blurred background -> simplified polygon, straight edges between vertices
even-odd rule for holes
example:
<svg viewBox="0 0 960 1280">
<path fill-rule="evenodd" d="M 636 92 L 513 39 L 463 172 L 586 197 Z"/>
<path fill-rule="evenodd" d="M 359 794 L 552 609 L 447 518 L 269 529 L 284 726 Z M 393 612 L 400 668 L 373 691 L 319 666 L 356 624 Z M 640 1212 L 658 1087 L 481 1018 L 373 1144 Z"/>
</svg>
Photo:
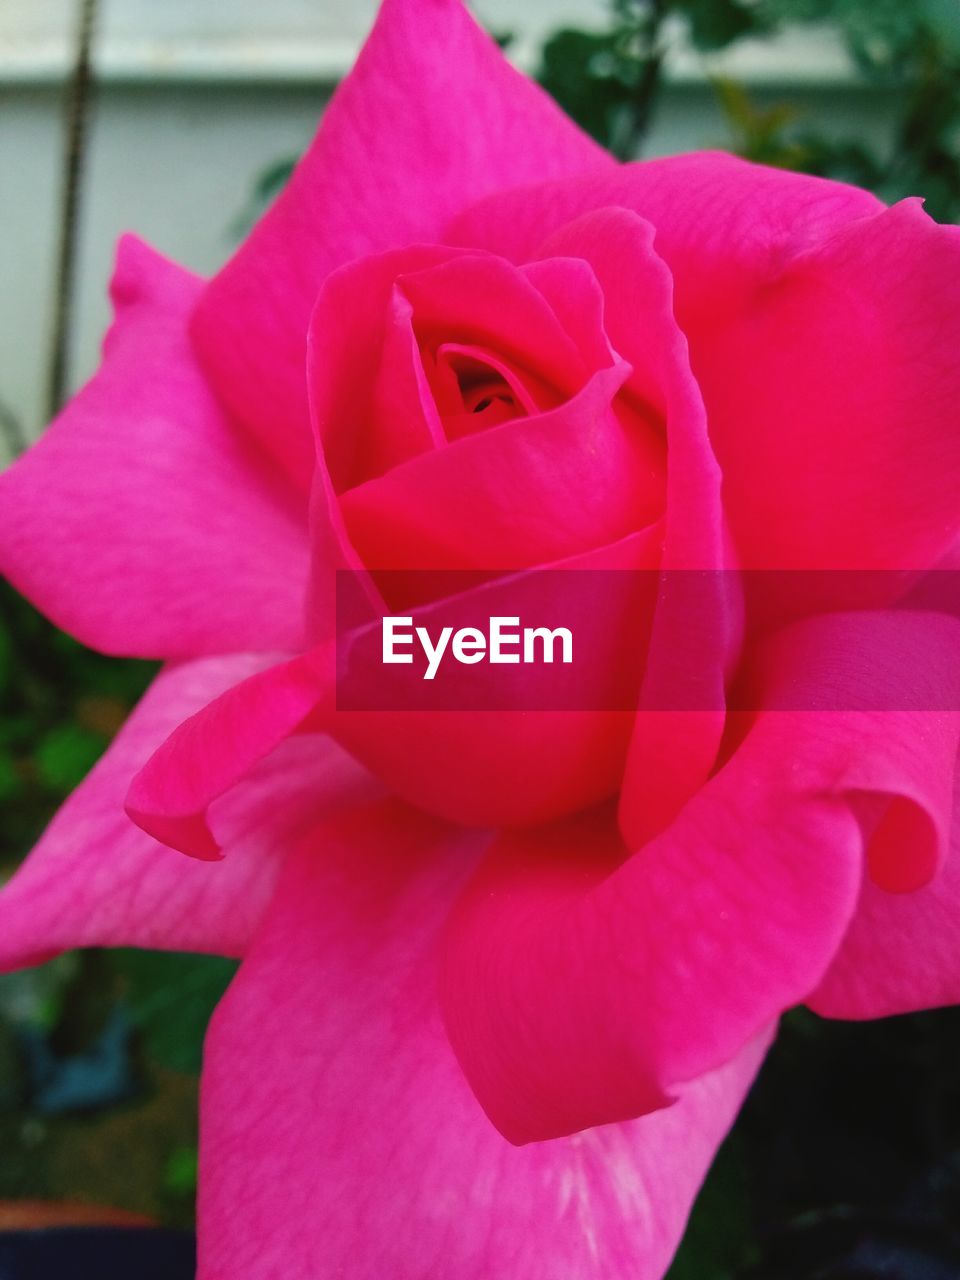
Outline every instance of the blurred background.
<svg viewBox="0 0 960 1280">
<path fill-rule="evenodd" d="M 17 455 L 39 432 L 65 394 L 92 373 L 109 316 L 105 294 L 116 237 L 129 228 L 198 272 L 215 271 L 284 181 L 373 18 L 369 0 L 7 0 L 1 0 L 0 28 L 0 463 Z M 476 13 L 519 66 L 536 77 L 587 130 L 623 158 L 718 146 L 772 164 L 855 181 L 890 200 L 917 193 L 940 221 L 960 221 L 960 0 L 523 0 L 477 0 Z M 958 1279 L 960 1269 L 960 1014 L 946 1011 L 863 1026 L 834 1026 L 794 1013 L 707 1185 L 671 1280 Z M 234 970 L 226 960 L 129 952 L 71 954 L 33 972 L 0 978 L 0 1228 L 113 1213 L 189 1230 L 196 1176 L 196 1082 L 206 1019 Z M 150 665 L 105 659 L 70 642 L 3 586 L 0 590 L 0 879 L 10 875 L 58 804 L 97 760 L 151 675 Z"/>
</svg>

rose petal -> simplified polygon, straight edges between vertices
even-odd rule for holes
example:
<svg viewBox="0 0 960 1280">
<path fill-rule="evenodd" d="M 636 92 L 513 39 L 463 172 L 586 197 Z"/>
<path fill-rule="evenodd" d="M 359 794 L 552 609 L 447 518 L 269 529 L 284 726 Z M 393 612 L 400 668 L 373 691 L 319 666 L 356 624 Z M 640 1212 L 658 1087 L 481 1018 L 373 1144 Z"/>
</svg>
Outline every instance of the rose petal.
<svg viewBox="0 0 960 1280">
<path fill-rule="evenodd" d="M 329 731 L 396 794 L 430 812 L 466 825 L 507 826 L 545 822 L 617 793 L 634 716 L 627 708 L 629 703 L 620 699 L 563 703 L 563 686 L 554 680 L 545 710 L 530 711 L 528 703 L 471 710 L 455 700 L 442 710 L 338 710 Z M 662 547 L 662 526 L 655 524 L 618 542 L 541 568 L 562 573 L 585 573 L 595 587 L 610 570 L 611 587 L 600 595 L 612 615 L 622 603 L 621 590 L 628 600 L 636 597 L 636 574 L 647 576 L 657 567 Z M 475 609 L 474 617 L 524 615 L 526 601 L 536 601 L 538 589 L 546 580 L 539 568 L 461 593 L 462 607 Z M 611 627 L 608 649 L 597 652 L 617 671 L 640 671 L 643 647 L 631 648 L 637 630 L 623 634 Z M 590 591 L 576 597 L 576 608 L 589 607 Z M 420 616 L 430 626 L 429 606 Z"/>
<path fill-rule="evenodd" d="M 297 731 L 308 727 L 306 722 L 333 689 L 331 650 L 323 647 L 259 671 L 229 688 L 181 723 L 154 752 L 132 780 L 125 802 L 126 813 L 143 831 L 166 844 L 201 860 L 218 860 L 222 848 L 207 818 L 211 804 L 250 774 L 252 770 Z"/>
<path fill-rule="evenodd" d="M 673 280 L 654 248 L 652 226 L 626 209 L 598 209 L 559 229 L 538 251 L 548 259 L 555 254 L 575 255 L 590 265 L 604 296 L 604 324 L 611 343 L 633 369 L 626 391 L 666 426 L 666 468 L 665 537 L 660 566 L 666 574 L 647 661 L 647 673 L 628 760 L 620 818 L 628 843 L 635 847 L 664 827 L 711 770 L 723 730 L 723 685 L 738 639 L 736 615 L 727 596 L 730 582 L 722 573 L 728 555 L 720 490 L 721 476 L 710 442 L 701 394 L 690 369 L 686 341 L 674 318 Z M 689 601 L 690 570 L 708 570 L 692 583 L 696 614 Z"/>
<path fill-rule="evenodd" d="M 960 1003 L 960 772 L 957 768 L 952 841 L 945 863 L 931 882 L 913 893 L 892 893 L 866 879 L 853 921 L 828 973 L 807 1003 L 822 1016 L 847 1019 L 876 1018 Z"/>
<path fill-rule="evenodd" d="M 553 832 L 512 833 L 501 838 L 452 917 L 442 988 L 444 1017 L 454 1049 L 479 1100 L 497 1128 L 513 1142 L 539 1141 L 665 1107 L 680 1083 L 726 1061 L 763 1026 L 817 984 L 844 932 L 859 888 L 859 842 L 853 816 L 837 801 L 796 800 L 790 805 L 759 791 L 756 779 L 737 770 L 699 795 L 666 832 L 625 862 L 612 815 L 568 822 Z"/>
<path fill-rule="evenodd" d="M 474 1101 L 446 1043 L 435 1002 L 437 936 L 450 901 L 476 855 L 477 840 L 390 804 L 327 828 L 288 866 L 268 921 L 212 1023 L 206 1054 L 202 1109 L 199 1276 L 245 1280 L 342 1273 L 356 1280 L 505 1279 L 586 1280 L 661 1276 L 676 1246 L 696 1188 L 756 1069 L 766 1036 L 722 1071 L 691 1084 L 675 1107 L 645 1120 L 522 1149 L 511 1148 L 489 1125 Z"/>
<path fill-rule="evenodd" d="M 0 894 L 0 967 L 7 969 L 34 963 L 62 950 L 80 946 L 131 946 L 241 954 L 271 895 L 279 867 L 297 831 L 340 798 L 355 798 L 366 777 L 330 740 L 312 737 L 288 746 L 216 808 L 211 819 L 221 841 L 231 851 L 229 861 L 217 866 L 195 862 L 162 846 L 130 823 L 122 808 L 131 777 L 165 736 L 182 720 L 223 690 L 272 659 L 249 656 L 200 660 L 166 669 L 156 680 L 102 760 L 60 810 L 29 857 Z"/>
<path fill-rule="evenodd" d="M 487 196 L 452 220 L 443 239 L 456 246 L 485 249 L 521 264 L 538 256 L 546 239 L 583 214 L 610 207 L 629 209 L 656 227 L 656 248 L 675 276 L 681 324 L 722 306 L 724 295 L 737 296 L 745 281 L 756 282 L 781 264 L 784 245 L 797 242 L 818 243 L 848 223 L 883 210 L 881 202 L 867 191 L 841 183 L 754 164 L 722 152 L 700 152 L 645 161 Z"/>
<path fill-rule="evenodd" d="M 606 809 L 545 830 L 501 836 L 460 902 L 449 930 L 442 999 L 451 1041 L 480 1101 L 499 1128 L 515 1141 L 547 1138 L 661 1106 L 676 1085 L 720 1064 L 779 1012 L 802 999 L 821 982 L 853 916 L 861 881 L 864 843 L 853 809 L 865 799 L 897 805 L 897 829 L 919 847 L 903 851 L 904 874 L 936 862 L 926 845 L 943 831 L 960 724 L 957 711 L 763 711 L 726 765 L 689 802 L 669 829 L 629 857 Z M 895 641 L 926 641 L 925 658 L 939 666 L 939 684 L 955 693 L 956 620 L 895 617 L 871 622 L 860 617 L 818 619 L 772 649 L 762 682 L 768 705 L 797 696 L 809 708 L 826 671 L 848 679 L 849 707 L 859 692 L 877 693 L 866 640 L 872 639 L 880 656 L 892 657 Z M 913 679 L 901 662 L 900 690 Z"/>
<path fill-rule="evenodd" d="M 112 288 L 117 318 L 106 339 L 104 365 L 37 444 L 0 478 L 0 570 L 59 625 L 95 648 L 128 655 L 167 657 L 296 646 L 302 638 L 307 555 L 306 510 L 273 473 L 271 465 L 239 438 L 217 407 L 191 352 L 185 326 L 201 282 L 129 236 L 121 242 Z"/>
<path fill-rule="evenodd" d="M 960 370 L 955 354 L 960 302 L 957 283 L 960 231 L 932 223 L 912 201 L 887 211 L 873 196 L 854 187 L 753 165 L 723 155 L 699 154 L 624 166 L 618 170 L 491 197 L 456 221 L 446 236 L 453 245 L 482 248 L 522 263 L 538 253 L 545 239 L 585 212 L 608 204 L 628 207 L 656 226 L 656 246 L 676 281 L 677 313 L 706 402 L 713 442 L 724 470 L 726 499 L 745 564 L 755 567 L 926 567 L 957 538 L 956 483 L 960 452 L 952 416 Z"/>
<path fill-rule="evenodd" d="M 587 369 L 601 368 L 613 362 L 614 354 L 606 331 L 605 300 L 595 273 L 584 259 L 559 255 L 530 262 L 519 268 L 524 277 L 531 282 L 548 302 L 566 334 L 572 339 L 581 360 Z"/>
<path fill-rule="evenodd" d="M 429 415 L 430 400 L 412 323 L 412 306 L 396 289 L 397 275 L 447 260 L 453 251 L 441 247 L 419 246 L 367 257 L 333 272 L 321 289 L 310 319 L 306 370 L 314 429 L 330 481 L 331 494 L 370 476 L 378 474 L 443 441 L 441 428 Z"/>
<path fill-rule="evenodd" d="M 460 253 L 447 249 L 448 261 L 404 274 L 397 286 L 412 305 L 419 334 L 426 345 L 450 341 L 472 343 L 487 347 L 534 374 L 566 396 L 573 395 L 596 369 L 608 368 L 616 359 L 605 340 L 601 314 L 596 309 L 597 288 L 584 275 L 583 266 L 568 268 L 563 262 L 554 263 L 554 277 L 547 279 L 555 296 L 562 293 L 560 308 L 583 308 L 576 326 L 568 332 L 555 308 L 536 284 L 536 272 L 518 269 L 494 255 Z M 566 277 L 562 291 L 555 276 L 561 273 Z M 573 334 L 585 341 L 582 349 Z M 583 333 L 592 318 L 591 332 Z"/>
<path fill-rule="evenodd" d="M 953 773 L 953 805 L 943 804 L 933 814 L 932 832 L 915 823 L 912 832 L 901 825 L 897 834 L 902 836 L 901 860 L 917 862 L 919 838 L 942 840 L 949 821 L 949 836 L 940 867 L 929 882 L 912 892 L 892 892 L 870 879 L 865 880 L 854 918 L 830 969 L 808 1003 L 823 1016 L 850 1019 L 875 1018 L 960 1003 L 960 757 Z M 908 670 L 918 670 L 917 653 L 910 657 Z M 930 860 L 920 847 L 920 862 Z"/>
<path fill-rule="evenodd" d="M 355 67 L 326 110 L 319 133 L 287 188 L 238 253 L 209 285 L 199 305 L 194 330 L 200 353 L 221 396 L 240 420 L 281 459 L 294 479 L 306 486 L 313 463 L 304 377 L 305 337 L 311 310 L 324 277 L 346 261 L 393 247 L 435 239 L 454 213 L 482 195 L 531 181 L 612 166 L 611 158 L 582 134 L 538 87 L 512 69 L 491 39 L 481 32 L 458 0 L 387 0 Z"/>
<path fill-rule="evenodd" d="M 594 371 L 617 363 L 603 334 L 599 290 L 584 262 L 560 261 L 521 272 L 499 258 L 426 245 L 367 256 L 332 273 L 322 286 L 311 318 L 308 345 L 308 377 L 314 426 L 335 490 L 344 491 L 444 442 L 419 348 L 425 349 L 428 362 L 440 350 L 456 344 L 485 347 L 493 357 L 521 367 L 522 375 L 553 387 L 553 402 L 575 395 Z M 539 274 L 550 297 L 535 285 Z M 569 333 L 556 308 L 573 326 Z"/>
<path fill-rule="evenodd" d="M 579 394 L 554 410 L 528 418 L 517 418 L 477 434 L 464 436 L 442 449 L 426 453 L 341 496 L 340 505 L 349 539 L 363 562 L 372 569 L 518 569 L 555 561 L 613 542 L 656 521 L 663 508 L 662 451 L 656 430 L 641 421 L 627 424 L 620 420 L 611 404 L 629 371 L 623 366 L 598 371 Z"/>
<path fill-rule="evenodd" d="M 815 617 L 790 626 L 767 639 L 752 664 L 749 699 L 754 706 L 811 712 L 850 741 L 860 738 L 870 750 L 846 755 L 835 767 L 833 788 L 853 801 L 866 841 L 870 877 L 890 892 L 907 894 L 927 884 L 946 860 L 950 834 L 956 754 L 960 740 L 960 621 L 950 616 L 895 609 Z"/>
<path fill-rule="evenodd" d="M 723 469 L 727 509 L 745 565 L 763 567 L 921 568 L 934 564 L 960 532 L 957 492 L 960 479 L 960 445 L 954 412 L 960 392 L 960 231 L 934 224 L 916 202 L 907 202 L 844 227 L 826 242 L 786 244 L 779 268 L 728 316 L 691 336 L 698 376 L 710 414 L 711 431 Z"/>
</svg>

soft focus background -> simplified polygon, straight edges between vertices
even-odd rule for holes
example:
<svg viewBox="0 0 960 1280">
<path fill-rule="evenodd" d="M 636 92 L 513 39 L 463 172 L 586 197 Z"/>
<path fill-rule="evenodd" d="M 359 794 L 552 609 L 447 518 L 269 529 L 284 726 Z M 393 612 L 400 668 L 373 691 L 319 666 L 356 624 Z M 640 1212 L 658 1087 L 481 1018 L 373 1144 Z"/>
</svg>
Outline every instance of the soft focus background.
<svg viewBox="0 0 960 1280">
<path fill-rule="evenodd" d="M 289 172 L 338 78 L 347 70 L 375 9 L 372 0 L 32 0 L 0 0 L 0 460 L 11 458 L 38 434 L 58 399 L 92 373 L 108 315 L 105 293 L 115 239 L 128 228 L 200 272 L 215 270 Z M 960 220 L 960 0 L 523 0 L 478 0 L 478 14 L 522 68 L 535 75 L 586 128 L 623 157 L 718 145 L 769 163 L 857 181 L 889 199 L 919 193 L 939 220 Z M 958 1279 L 960 1268 L 960 1014 L 946 1011 L 863 1026 L 826 1024 L 808 1014 L 794 1013 L 705 1189 L 671 1280 Z M 71 954 L 37 971 L 0 978 L 0 1228 L 41 1213 L 26 1201 L 108 1206 L 177 1227 L 192 1224 L 196 1170 L 196 1084 L 205 1021 L 234 969 L 228 961 L 132 952 Z M 56 806 L 101 754 L 151 674 L 149 665 L 99 658 L 55 631 L 5 588 L 0 588 L 0 879 L 11 873 Z"/>
</svg>

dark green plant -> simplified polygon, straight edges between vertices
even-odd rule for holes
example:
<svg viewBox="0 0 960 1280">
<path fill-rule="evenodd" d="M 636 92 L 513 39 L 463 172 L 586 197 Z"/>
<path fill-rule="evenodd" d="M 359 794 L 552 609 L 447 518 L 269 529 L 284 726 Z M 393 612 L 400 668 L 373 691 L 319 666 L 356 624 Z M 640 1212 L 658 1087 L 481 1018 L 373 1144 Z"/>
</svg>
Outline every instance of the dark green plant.
<svg viewBox="0 0 960 1280">
<path fill-rule="evenodd" d="M 78 784 L 99 757 L 145 687 L 156 666 L 145 662 L 123 662 L 93 653 L 52 626 L 5 584 L 0 583 L 0 875 L 15 864 L 33 841 L 57 805 Z"/>
<path fill-rule="evenodd" d="M 740 0 L 610 0 L 608 24 L 598 32 L 564 28 L 549 38 L 543 47 L 538 78 L 543 85 L 584 129 L 621 159 L 632 158 L 641 153 L 662 84 L 670 19 L 681 18 L 695 47 L 705 51 L 717 51 L 745 34 L 766 30 L 769 24 L 756 5 Z"/>
<path fill-rule="evenodd" d="M 947 221 L 960 219 L 960 4 L 953 0 L 698 0 L 611 0 L 606 26 L 597 31 L 561 30 L 548 40 L 542 52 L 539 80 L 584 128 L 623 159 L 641 155 L 663 85 L 667 36 L 682 28 L 690 45 L 704 53 L 719 51 L 745 36 L 765 37 L 811 23 L 833 29 L 849 53 L 853 74 L 866 84 L 884 90 L 894 109 L 889 135 L 880 147 L 870 147 L 856 136 L 826 137 L 788 105 L 757 109 L 741 86 L 723 80 L 714 85 L 729 128 L 733 149 L 753 160 L 860 183 L 889 201 L 920 193 L 934 217 Z"/>
</svg>

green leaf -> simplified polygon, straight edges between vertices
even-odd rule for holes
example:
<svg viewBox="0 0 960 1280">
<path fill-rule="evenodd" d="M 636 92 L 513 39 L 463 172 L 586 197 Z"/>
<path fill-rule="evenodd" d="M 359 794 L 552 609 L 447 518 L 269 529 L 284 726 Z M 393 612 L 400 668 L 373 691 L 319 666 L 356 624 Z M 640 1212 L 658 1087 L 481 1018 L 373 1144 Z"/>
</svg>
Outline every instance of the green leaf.
<svg viewBox="0 0 960 1280">
<path fill-rule="evenodd" d="M 742 3 L 737 0 L 678 0 L 677 7 L 687 19 L 692 43 L 699 49 L 705 52 L 716 51 L 747 35 L 755 35 L 763 32 L 767 25 L 760 10 L 756 6 Z"/>
<path fill-rule="evenodd" d="M 960 3 L 956 0 L 915 0 L 919 12 L 923 17 L 936 38 L 940 40 L 948 50 L 954 54 L 960 54 Z"/>
<path fill-rule="evenodd" d="M 598 142 L 609 147 L 612 141 L 617 108 L 628 100 L 629 92 L 623 81 L 624 60 L 618 51 L 618 34 L 616 30 L 598 33 L 563 29 L 551 36 L 543 47 L 539 81 L 569 115 Z"/>
<path fill-rule="evenodd" d="M 43 784 L 51 790 L 60 794 L 68 793 L 80 783 L 102 754 L 107 744 L 103 736 L 74 723 L 69 723 L 55 727 L 42 736 L 38 744 L 34 758 L 38 774 Z"/>
<path fill-rule="evenodd" d="M 156 1063 L 169 1069 L 197 1073 L 201 1064 L 203 1040 L 210 1017 L 237 969 L 237 963 L 220 957 L 189 954 L 173 954 L 129 949 L 107 953 L 111 965 L 121 977 L 124 995 L 132 1020 L 141 1033 L 146 1051 Z"/>
<path fill-rule="evenodd" d="M 176 1196 L 189 1196 L 195 1194 L 197 1188 L 198 1168 L 198 1152 L 196 1146 L 176 1148 L 170 1155 L 165 1166 L 163 1178 L 164 1189 L 170 1194 Z"/>
</svg>

